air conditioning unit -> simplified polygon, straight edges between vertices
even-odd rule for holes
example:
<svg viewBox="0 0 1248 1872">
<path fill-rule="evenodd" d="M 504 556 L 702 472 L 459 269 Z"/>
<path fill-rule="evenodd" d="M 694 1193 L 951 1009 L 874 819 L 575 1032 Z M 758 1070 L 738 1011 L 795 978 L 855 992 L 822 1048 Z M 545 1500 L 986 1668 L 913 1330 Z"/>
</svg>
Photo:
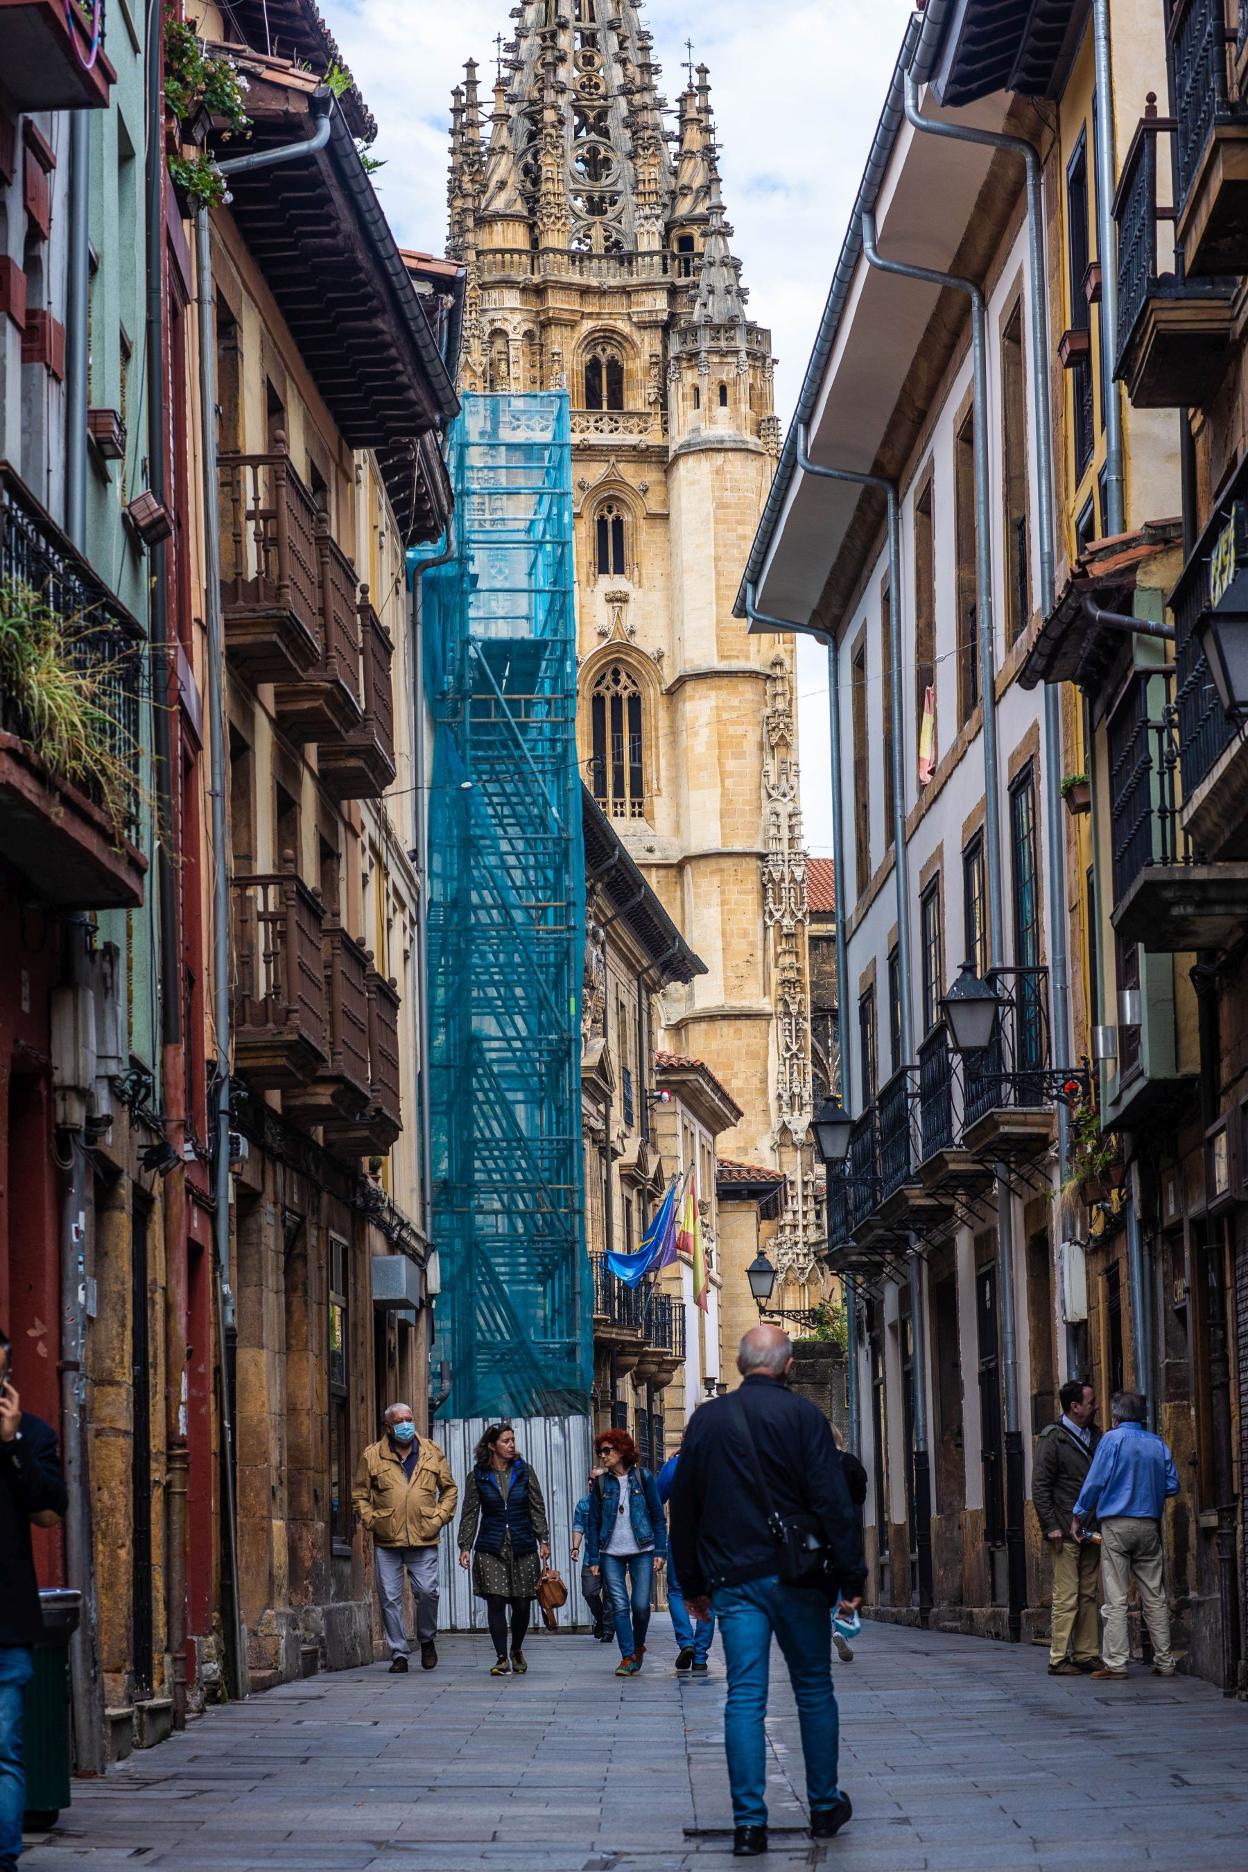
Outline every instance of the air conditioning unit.
<svg viewBox="0 0 1248 1872">
<path fill-rule="evenodd" d="M 397 1309 L 419 1309 L 423 1302 L 421 1270 L 418 1264 L 404 1253 L 372 1257 L 372 1298 L 375 1309 L 389 1311 Z"/>
</svg>

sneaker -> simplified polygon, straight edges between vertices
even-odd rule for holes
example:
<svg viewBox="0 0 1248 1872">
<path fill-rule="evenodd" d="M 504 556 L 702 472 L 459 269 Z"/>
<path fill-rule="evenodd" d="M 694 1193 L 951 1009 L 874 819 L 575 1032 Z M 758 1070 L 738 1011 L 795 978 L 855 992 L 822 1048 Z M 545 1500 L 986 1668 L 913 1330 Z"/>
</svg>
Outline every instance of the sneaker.
<svg viewBox="0 0 1248 1872">
<path fill-rule="evenodd" d="M 709 1666 L 705 1660 L 695 1660 L 691 1667 L 691 1675 L 704 1675 L 708 1674 Z"/>
<path fill-rule="evenodd" d="M 512 1667 L 515 1674 L 526 1674 L 528 1667 L 527 1662 L 524 1658 L 522 1652 L 513 1652 L 511 1658 Z"/>
<path fill-rule="evenodd" d="M 686 1672 L 690 1670 L 694 1660 L 694 1653 L 691 1646 L 682 1646 L 675 1661 L 675 1669 L 679 1672 Z"/>
<path fill-rule="evenodd" d="M 431 1670 L 438 1665 L 438 1656 L 434 1640 L 422 1641 L 421 1648 L 421 1657 L 422 1669 Z"/>
<path fill-rule="evenodd" d="M 767 1827 L 763 1826 L 739 1826 L 734 1829 L 734 1839 L 733 1854 L 738 1857 L 763 1856 L 768 1852 L 768 1842 Z"/>
<path fill-rule="evenodd" d="M 852 1804 L 847 1794 L 840 1792 L 834 1807 L 823 1809 L 811 1809 L 809 1833 L 813 1839 L 832 1838 L 852 1817 Z"/>
<path fill-rule="evenodd" d="M 409 1666 L 407 1655 L 394 1655 L 389 1667 L 389 1674 L 403 1674 L 408 1672 Z"/>
<path fill-rule="evenodd" d="M 1058 1663 L 1050 1663 L 1048 1667 L 1048 1675 L 1071 1676 L 1086 1674 L 1084 1668 L 1071 1660 L 1064 1659 Z"/>
<path fill-rule="evenodd" d="M 1090 1675 L 1093 1680 L 1127 1680 L 1129 1673 L 1126 1669 L 1113 1669 L 1103 1666 L 1092 1671 Z"/>
<path fill-rule="evenodd" d="M 1176 1673 L 1176 1666 L 1172 1664 L 1168 1666 L 1154 1665 L 1152 1668 L 1152 1674 L 1162 1677 L 1173 1677 Z"/>
<path fill-rule="evenodd" d="M 506 1657 L 499 1657 L 489 1672 L 492 1676 L 499 1677 L 511 1674 L 511 1665 Z"/>
<path fill-rule="evenodd" d="M 634 1656 L 628 1656 L 622 1658 L 614 1673 L 618 1677 L 629 1677 L 639 1673 L 641 1668 L 641 1658 Z"/>
<path fill-rule="evenodd" d="M 852 1662 L 854 1655 L 853 1649 L 843 1635 L 834 1629 L 832 1633 L 833 1642 L 840 1660 L 844 1663 Z"/>
</svg>

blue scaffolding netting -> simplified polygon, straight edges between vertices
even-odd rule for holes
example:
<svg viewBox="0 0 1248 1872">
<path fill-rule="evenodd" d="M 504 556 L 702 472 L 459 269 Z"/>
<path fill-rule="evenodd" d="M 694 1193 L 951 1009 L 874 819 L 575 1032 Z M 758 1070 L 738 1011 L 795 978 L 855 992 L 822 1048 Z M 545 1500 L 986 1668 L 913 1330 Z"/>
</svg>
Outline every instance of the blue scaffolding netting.
<svg viewBox="0 0 1248 1872">
<path fill-rule="evenodd" d="M 448 1361 L 450 1389 L 439 1414 L 447 1418 L 584 1414 L 592 1379 L 592 1298 L 584 1243 L 580 1068 L 580 1001 L 585 915 L 583 854 L 575 729 L 576 676 L 569 415 L 566 394 L 467 396 L 450 438 L 449 464 L 456 501 L 455 556 L 425 575 L 424 629 L 427 693 L 435 722 L 429 822 L 429 1002 L 434 1240 L 443 1270 L 434 1358 Z"/>
</svg>

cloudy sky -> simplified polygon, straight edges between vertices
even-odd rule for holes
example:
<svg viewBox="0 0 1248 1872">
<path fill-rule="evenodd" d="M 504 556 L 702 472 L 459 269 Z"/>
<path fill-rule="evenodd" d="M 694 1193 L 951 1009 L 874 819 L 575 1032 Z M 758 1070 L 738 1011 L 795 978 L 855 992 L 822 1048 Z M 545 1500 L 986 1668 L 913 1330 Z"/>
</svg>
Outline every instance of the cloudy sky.
<svg viewBox="0 0 1248 1872">
<path fill-rule="evenodd" d="M 727 208 L 749 291 L 751 314 L 772 329 L 777 357 L 777 405 L 786 423 L 797 393 L 911 0 L 670 0 L 650 0 L 644 11 L 663 70 L 662 92 L 673 104 L 682 86 L 686 39 L 692 39 L 694 61 L 709 64 Z M 483 79 L 492 80 L 495 35 L 513 32 L 508 0 L 442 0 L 439 5 L 410 0 L 320 0 L 321 8 L 381 129 L 375 152 L 388 164 L 375 179 L 386 211 L 402 243 L 439 252 L 444 241 L 449 94 L 469 56 L 480 61 Z M 808 845 L 816 855 L 831 855 L 827 776 L 826 668 L 821 651 L 805 639 L 799 645 L 803 787 Z"/>
</svg>

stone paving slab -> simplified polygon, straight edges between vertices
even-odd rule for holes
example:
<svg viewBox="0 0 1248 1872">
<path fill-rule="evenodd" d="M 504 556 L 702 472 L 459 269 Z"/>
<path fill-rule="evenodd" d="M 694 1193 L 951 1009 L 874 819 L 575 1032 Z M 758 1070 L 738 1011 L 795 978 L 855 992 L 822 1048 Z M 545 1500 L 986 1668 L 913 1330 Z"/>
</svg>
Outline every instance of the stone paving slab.
<svg viewBox="0 0 1248 1872">
<path fill-rule="evenodd" d="M 723 1673 L 717 1647 L 708 1679 L 677 1679 L 661 1632 L 640 1678 L 615 1680 L 613 1653 L 572 1634 L 533 1634 L 526 1678 L 489 1679 L 489 1650 L 476 1638 L 445 1638 L 438 1672 L 391 1679 L 383 1666 L 315 1678 L 209 1714 L 152 1752 L 139 1754 L 101 1780 L 76 1784 L 74 1801 L 54 1833 L 29 1845 L 22 1872 L 492 1872 L 704 1872 L 731 1862 L 730 1810 L 722 1747 Z M 786 1872 L 1141 1872 L 1248 1872 L 1248 1709 L 1192 1679 L 1137 1676 L 1108 1695 L 1083 1680 L 1047 1678 L 1044 1651 L 873 1624 L 837 1678 L 842 1720 L 842 1783 L 855 1799 L 855 1821 L 824 1847 L 806 1838 L 802 1763 L 795 1709 L 777 1656 L 769 1730 L 768 1798 L 773 1828 L 771 1860 Z"/>
</svg>

